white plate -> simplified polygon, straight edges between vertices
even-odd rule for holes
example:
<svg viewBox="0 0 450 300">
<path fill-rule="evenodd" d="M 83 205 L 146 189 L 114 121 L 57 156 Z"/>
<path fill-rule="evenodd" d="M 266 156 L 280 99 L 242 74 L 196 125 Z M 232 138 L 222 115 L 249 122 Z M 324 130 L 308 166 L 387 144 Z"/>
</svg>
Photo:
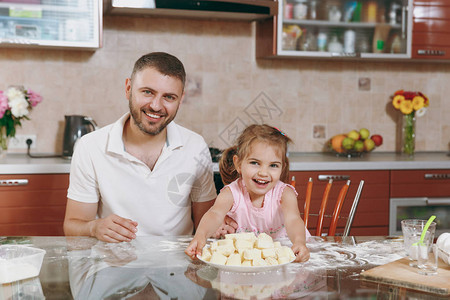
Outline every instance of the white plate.
<svg viewBox="0 0 450 300">
<path fill-rule="evenodd" d="M 277 265 L 263 266 L 234 266 L 222 265 L 209 262 L 204 260 L 198 255 L 197 254 L 197 258 L 203 262 L 218 269 L 231 272 L 248 272 L 246 273 L 253 272 L 262 272 L 271 271 L 282 267 L 287 265 L 295 260 L 295 258 L 290 261 L 289 262 Z"/>
<path fill-rule="evenodd" d="M 442 248 L 437 247 L 438 251 L 438 255 L 446 264 L 450 265 L 450 255 L 441 249 Z"/>
</svg>

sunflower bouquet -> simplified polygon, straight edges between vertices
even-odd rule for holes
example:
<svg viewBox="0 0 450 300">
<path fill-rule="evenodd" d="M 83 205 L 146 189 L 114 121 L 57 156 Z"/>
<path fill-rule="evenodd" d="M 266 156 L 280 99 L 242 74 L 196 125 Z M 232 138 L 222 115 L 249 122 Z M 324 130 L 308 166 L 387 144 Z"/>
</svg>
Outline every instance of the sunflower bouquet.
<svg viewBox="0 0 450 300">
<path fill-rule="evenodd" d="M 426 112 L 429 105 L 429 98 L 421 92 L 415 92 L 399 90 L 394 93 L 392 100 L 393 107 L 398 110 L 403 114 L 402 142 L 402 152 L 410 156 L 414 156 L 415 146 L 415 116 L 419 117 L 423 116 Z"/>
</svg>

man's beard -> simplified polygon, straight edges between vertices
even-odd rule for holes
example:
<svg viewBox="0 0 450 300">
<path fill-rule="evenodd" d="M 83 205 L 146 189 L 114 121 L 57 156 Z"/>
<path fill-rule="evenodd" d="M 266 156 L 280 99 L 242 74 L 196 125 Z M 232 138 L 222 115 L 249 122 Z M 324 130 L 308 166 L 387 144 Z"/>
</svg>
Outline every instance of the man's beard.
<svg viewBox="0 0 450 300">
<path fill-rule="evenodd" d="M 157 127 L 153 126 L 155 125 L 150 125 L 153 127 L 147 128 L 146 127 L 141 119 L 141 115 L 142 111 L 140 108 L 134 106 L 134 100 L 131 90 L 130 92 L 129 107 L 131 116 L 133 120 L 135 125 L 143 132 L 150 135 L 155 136 L 162 132 L 166 127 L 175 117 L 177 113 L 177 111 L 176 110 L 175 114 Z M 147 113 L 151 113 L 158 114 L 157 112 L 150 110 L 152 111 L 147 111 Z M 165 118 L 168 115 L 164 115 Z"/>
</svg>

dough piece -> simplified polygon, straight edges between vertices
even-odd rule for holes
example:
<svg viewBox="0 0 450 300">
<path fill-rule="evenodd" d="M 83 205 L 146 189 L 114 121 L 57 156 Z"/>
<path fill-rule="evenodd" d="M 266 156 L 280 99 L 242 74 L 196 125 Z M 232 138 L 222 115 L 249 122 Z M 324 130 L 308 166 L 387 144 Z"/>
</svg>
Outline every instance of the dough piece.
<svg viewBox="0 0 450 300">
<path fill-rule="evenodd" d="M 240 266 L 241 264 L 241 255 L 238 253 L 234 253 L 229 256 L 226 262 L 226 265 L 235 266 Z"/>
<path fill-rule="evenodd" d="M 213 253 L 217 248 L 219 244 L 218 245 L 218 241 L 215 241 L 211 243 L 210 248 Z"/>
<path fill-rule="evenodd" d="M 268 235 L 265 233 L 261 233 L 258 237 L 256 243 L 256 248 L 263 249 L 270 248 L 274 248 L 273 241 L 272 237 Z"/>
<path fill-rule="evenodd" d="M 212 254 L 209 248 L 205 246 L 204 248 L 203 246 L 202 252 L 201 259 L 206 261 L 210 261 Z"/>
<path fill-rule="evenodd" d="M 253 249 L 248 249 L 244 250 L 244 259 L 247 260 L 253 260 L 258 258 L 262 259 L 261 250 L 259 249 L 255 249 L 255 248 Z"/>
<path fill-rule="evenodd" d="M 278 260 L 278 264 L 282 264 L 290 262 L 290 261 L 289 257 L 283 256 L 284 257 L 279 257 Z"/>
<path fill-rule="evenodd" d="M 256 257 L 252 261 L 252 265 L 255 266 L 266 266 L 268 265 L 266 261 L 264 259 Z"/>
<path fill-rule="evenodd" d="M 252 232 L 239 232 L 241 233 L 236 234 L 236 240 L 240 239 L 251 240 L 253 241 L 257 239 L 254 233 Z"/>
<path fill-rule="evenodd" d="M 292 249 L 286 246 L 282 246 L 281 248 L 275 248 L 276 254 L 277 252 L 277 257 L 278 259 L 286 257 L 288 260 L 289 261 L 295 258 L 295 254 L 293 253 Z"/>
<path fill-rule="evenodd" d="M 226 265 L 225 264 L 227 260 L 227 257 L 222 254 L 217 252 L 213 252 L 211 257 L 210 262 L 213 263 L 222 265 Z"/>
<path fill-rule="evenodd" d="M 274 257 L 269 257 L 265 259 L 266 263 L 269 265 L 277 265 L 279 264 L 277 259 Z"/>
<path fill-rule="evenodd" d="M 214 253 L 221 253 L 223 255 L 228 257 L 229 256 L 235 252 L 235 249 L 233 245 L 220 245 L 222 246 L 218 246 Z"/>
<path fill-rule="evenodd" d="M 234 241 L 231 239 L 221 239 L 223 240 L 219 240 L 217 241 L 218 245 L 218 246 L 231 245 L 233 246 L 234 245 Z"/>
<path fill-rule="evenodd" d="M 238 252 L 242 252 L 246 249 L 252 249 L 254 246 L 254 242 L 250 240 L 240 239 L 239 239 L 235 241 L 235 248 L 236 248 Z"/>
<path fill-rule="evenodd" d="M 281 242 L 277 241 L 274 242 L 274 247 L 277 248 L 281 248 Z"/>
<path fill-rule="evenodd" d="M 241 265 L 242 266 L 252 266 L 252 261 L 250 260 L 244 260 Z"/>
<path fill-rule="evenodd" d="M 277 258 L 277 254 L 276 253 L 275 248 L 268 248 L 266 249 L 262 249 L 262 257 L 265 259 L 269 257 Z"/>
</svg>

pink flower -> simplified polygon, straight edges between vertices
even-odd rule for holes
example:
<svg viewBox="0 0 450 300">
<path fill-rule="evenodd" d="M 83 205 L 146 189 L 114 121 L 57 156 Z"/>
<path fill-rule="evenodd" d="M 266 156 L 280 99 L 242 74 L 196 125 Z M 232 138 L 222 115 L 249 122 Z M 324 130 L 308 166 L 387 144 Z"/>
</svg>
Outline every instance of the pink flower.
<svg viewBox="0 0 450 300">
<path fill-rule="evenodd" d="M 28 100 L 30 103 L 32 107 L 34 107 L 41 102 L 42 102 L 42 97 L 38 94 L 29 89 L 28 88 L 27 94 Z"/>
<path fill-rule="evenodd" d="M 8 100 L 7 96 L 2 92 L 4 91 L 0 91 L 0 120 L 4 115 L 5 113 L 8 108 Z"/>
</svg>

